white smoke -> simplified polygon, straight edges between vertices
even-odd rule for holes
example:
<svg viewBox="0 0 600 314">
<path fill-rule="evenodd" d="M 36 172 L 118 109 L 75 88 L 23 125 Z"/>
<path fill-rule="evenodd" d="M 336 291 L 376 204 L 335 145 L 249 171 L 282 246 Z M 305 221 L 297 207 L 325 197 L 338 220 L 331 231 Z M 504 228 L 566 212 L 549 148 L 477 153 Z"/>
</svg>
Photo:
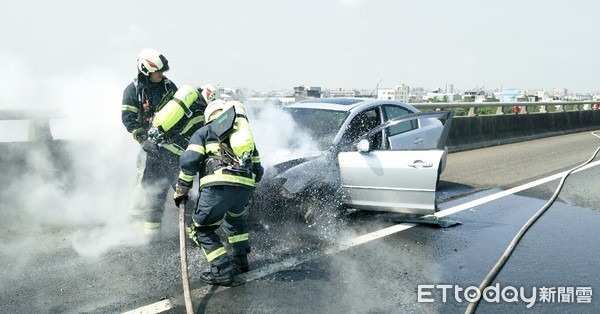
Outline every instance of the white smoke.
<svg viewBox="0 0 600 314">
<path fill-rule="evenodd" d="M 139 146 L 126 131 L 121 121 L 121 103 L 123 91 L 129 80 L 107 69 L 91 68 L 78 73 L 62 73 L 43 77 L 31 75 L 23 63 L 15 62 L 17 67 L 23 66 L 23 72 L 15 68 L 10 71 L 18 79 L 12 83 L 12 91 L 1 94 L 1 103 L 25 102 L 27 107 L 42 110 L 51 109 L 60 111 L 62 117 L 51 120 L 50 127 L 55 141 L 49 145 L 29 145 L 11 152 L 11 162 L 24 159 L 7 174 L 8 179 L 0 194 L 0 211 L 6 218 L 0 225 L 8 232 L 22 232 L 28 229 L 34 238 L 21 238 L 22 243 L 33 243 L 46 232 L 67 231 L 63 236 L 79 254 L 86 256 L 98 256 L 117 246 L 139 245 L 144 243 L 142 232 L 128 223 L 130 206 L 137 172 L 136 163 Z M 263 164 L 267 168 L 276 163 L 283 153 L 295 154 L 286 150 L 292 140 L 296 151 L 317 151 L 313 139 L 296 125 L 290 116 L 276 104 L 266 102 L 246 103 L 248 114 Z M 25 90 L 32 94 L 27 98 L 18 98 Z M 23 252 L 19 252 L 20 257 L 24 258 Z"/>
<path fill-rule="evenodd" d="M 1 226 L 18 233 L 28 230 L 33 237 L 42 237 L 44 232 L 56 231 L 55 227 L 70 231 L 64 237 L 70 240 L 73 247 L 80 255 L 97 256 L 117 245 L 140 245 L 144 238 L 128 222 L 129 204 L 136 173 L 136 157 L 140 147 L 125 130 L 120 118 L 122 93 L 127 82 L 110 71 L 99 69 L 91 69 L 78 74 L 55 76 L 46 76 L 43 80 L 31 78 L 20 78 L 21 81 L 27 81 L 38 90 L 36 101 L 27 101 L 32 108 L 43 110 L 50 108 L 59 110 L 62 116 L 51 121 L 51 132 L 56 142 L 48 144 L 18 143 L 9 144 L 11 159 L 4 160 L 16 164 L 7 185 L 2 188 L 0 211 L 9 213 Z M 2 103 L 13 101 L 15 96 L 14 92 L 2 94 Z M 29 239 L 21 238 L 22 243 L 30 243 Z M 25 159 L 18 166 L 19 159 Z M 20 85 L 13 86 L 18 90 Z"/>
<path fill-rule="evenodd" d="M 14 151 L 14 159 L 25 158 L 21 168 L 15 167 L 15 177 L 2 189 L 0 211 L 8 213 L 2 227 L 18 232 L 27 229 L 34 235 L 34 240 L 23 238 L 21 243 L 36 243 L 35 237 L 42 237 L 45 232 L 67 231 L 63 236 L 79 254 L 86 256 L 99 256 L 117 246 L 140 245 L 144 243 L 142 232 L 128 222 L 129 213 L 137 171 L 136 162 L 139 146 L 126 131 L 121 121 L 121 101 L 123 91 L 129 81 L 108 70 L 102 69 L 89 69 L 79 73 L 50 76 L 41 79 L 23 77 L 18 79 L 23 83 L 15 84 L 14 89 L 26 89 L 25 81 L 36 87 L 28 106 L 42 110 L 48 109 L 59 110 L 61 117 L 51 120 L 50 127 L 55 141 L 48 146 L 42 144 L 27 146 L 28 151 Z M 313 140 L 295 125 L 291 117 L 276 105 L 265 102 L 247 105 L 252 128 L 265 167 L 272 165 L 284 149 L 293 140 L 297 150 L 316 150 Z M 2 102 L 17 100 L 17 93 L 4 93 Z M 19 252 L 20 258 L 26 258 Z"/>
<path fill-rule="evenodd" d="M 72 181 L 73 194 L 66 202 L 61 210 L 69 214 L 74 223 L 82 224 L 89 227 L 72 236 L 73 246 L 80 254 L 93 255 L 101 254 L 115 245 L 128 245 L 141 243 L 141 234 L 128 224 L 129 205 L 132 197 L 132 189 L 135 184 L 136 168 L 136 158 L 140 146 L 131 139 L 121 122 L 121 101 L 124 85 L 115 83 L 123 81 L 110 72 L 102 70 L 91 70 L 77 77 L 57 79 L 51 82 L 54 90 L 60 91 L 56 96 L 57 106 L 63 107 L 67 115 L 63 124 L 55 125 L 54 130 L 59 137 L 64 132 L 64 137 L 70 138 L 73 143 L 77 143 L 70 152 L 73 159 L 73 177 Z M 69 85 L 69 89 L 60 88 Z"/>
<path fill-rule="evenodd" d="M 262 166 L 266 169 L 289 157 L 293 157 L 297 152 L 318 151 L 316 143 L 307 132 L 299 127 L 288 112 L 286 112 L 274 101 L 268 99 L 264 101 L 246 101 L 244 102 L 255 141 L 260 154 Z M 293 142 L 293 148 L 290 146 Z"/>
</svg>

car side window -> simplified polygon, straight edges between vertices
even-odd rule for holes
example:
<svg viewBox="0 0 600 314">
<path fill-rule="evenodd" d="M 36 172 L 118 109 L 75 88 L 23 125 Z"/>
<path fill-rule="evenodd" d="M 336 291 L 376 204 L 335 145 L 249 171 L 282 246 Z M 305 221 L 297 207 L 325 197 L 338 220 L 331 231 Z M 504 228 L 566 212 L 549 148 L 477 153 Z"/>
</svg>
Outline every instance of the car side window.
<svg viewBox="0 0 600 314">
<path fill-rule="evenodd" d="M 342 139 L 342 144 L 349 144 L 355 142 L 358 138 L 377 126 L 381 124 L 381 120 L 377 108 L 373 108 L 362 112 L 357 115 L 352 119 L 347 128 Z M 372 143 L 373 147 L 380 147 L 381 143 L 381 134 L 372 139 Z"/>
<path fill-rule="evenodd" d="M 409 120 L 411 121 L 406 121 L 390 127 L 388 132 L 388 136 L 393 136 L 409 131 L 413 130 L 418 128 L 417 120 Z M 386 121 L 393 119 L 397 117 L 402 116 L 412 113 L 414 113 L 402 107 L 387 105 L 384 108 Z"/>
</svg>

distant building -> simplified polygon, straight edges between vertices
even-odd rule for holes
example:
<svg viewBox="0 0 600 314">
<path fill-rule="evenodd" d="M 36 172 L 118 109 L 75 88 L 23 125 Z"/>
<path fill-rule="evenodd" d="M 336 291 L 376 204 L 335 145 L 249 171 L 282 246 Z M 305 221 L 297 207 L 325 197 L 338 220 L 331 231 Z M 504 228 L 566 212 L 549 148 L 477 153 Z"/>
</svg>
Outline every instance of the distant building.
<svg viewBox="0 0 600 314">
<path fill-rule="evenodd" d="M 388 100 L 394 100 L 395 94 L 394 89 L 388 88 L 384 88 L 386 89 L 378 89 L 377 99 Z"/>
<path fill-rule="evenodd" d="M 336 89 L 334 89 L 330 90 L 330 97 L 353 97 L 357 96 L 357 91 L 353 90 L 343 90 L 340 88 Z"/>
<path fill-rule="evenodd" d="M 321 87 L 309 87 L 306 92 L 307 93 L 307 97 L 314 98 L 320 98 L 321 96 Z"/>
<path fill-rule="evenodd" d="M 536 94 L 536 95 L 540 101 L 547 101 L 551 100 L 551 98 L 547 91 L 543 90 L 538 90 Z"/>
<path fill-rule="evenodd" d="M 568 90 L 565 88 L 555 88 L 552 90 L 552 94 L 551 96 L 556 99 L 560 99 L 560 98 L 568 95 Z"/>
<path fill-rule="evenodd" d="M 310 87 L 306 88 L 305 86 L 301 85 L 302 86 L 298 86 L 294 87 L 294 97 L 297 101 L 308 98 L 321 98 L 322 94 L 321 87 Z"/>
<path fill-rule="evenodd" d="M 410 97 L 411 95 L 409 86 L 403 84 L 398 86 L 397 86 L 392 89 L 390 88 L 386 88 L 378 89 L 377 96 L 378 99 L 387 100 L 394 100 L 404 102 L 409 102 Z"/>
<path fill-rule="evenodd" d="M 468 90 L 463 93 L 462 98 L 465 101 L 481 102 L 485 100 L 486 98 L 486 94 L 484 90 L 480 88 L 473 88 L 475 89 Z"/>
<path fill-rule="evenodd" d="M 410 96 L 410 87 L 406 85 L 402 84 L 403 85 L 397 86 L 394 89 L 394 100 L 400 101 L 403 102 L 409 102 Z"/>
<path fill-rule="evenodd" d="M 516 102 L 527 101 L 527 98 L 524 91 L 516 90 L 504 90 L 498 94 L 498 98 L 500 102 Z"/>
</svg>

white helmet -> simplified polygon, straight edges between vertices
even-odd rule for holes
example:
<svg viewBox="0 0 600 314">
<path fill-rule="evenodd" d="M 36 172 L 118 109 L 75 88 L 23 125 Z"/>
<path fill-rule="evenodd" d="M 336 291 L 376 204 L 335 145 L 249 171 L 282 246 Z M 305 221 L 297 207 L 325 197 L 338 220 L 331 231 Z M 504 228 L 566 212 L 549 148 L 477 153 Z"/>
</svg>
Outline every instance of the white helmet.
<svg viewBox="0 0 600 314">
<path fill-rule="evenodd" d="M 205 121 L 205 125 L 206 124 L 213 120 L 221 115 L 221 113 L 233 106 L 229 103 L 221 99 L 218 99 L 211 102 L 210 103 L 206 108 L 204 112 Z"/>
<path fill-rule="evenodd" d="M 164 56 L 155 50 L 150 48 L 146 48 L 141 51 L 137 60 L 139 72 L 148 77 L 150 73 L 157 72 L 164 72 L 169 70 L 168 61 Z"/>
<path fill-rule="evenodd" d="M 207 104 L 209 104 L 213 101 L 219 99 L 221 99 L 221 96 L 219 88 L 211 84 L 208 84 L 201 87 L 201 94 Z"/>
</svg>

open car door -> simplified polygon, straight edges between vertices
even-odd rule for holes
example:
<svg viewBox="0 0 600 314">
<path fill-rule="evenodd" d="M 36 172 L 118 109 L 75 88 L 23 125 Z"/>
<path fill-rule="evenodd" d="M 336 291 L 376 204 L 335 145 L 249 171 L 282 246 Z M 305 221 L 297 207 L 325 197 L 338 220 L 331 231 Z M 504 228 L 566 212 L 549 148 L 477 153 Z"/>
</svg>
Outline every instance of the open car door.
<svg viewBox="0 0 600 314">
<path fill-rule="evenodd" d="M 343 201 L 345 205 L 359 209 L 394 212 L 412 214 L 433 214 L 436 210 L 436 188 L 439 175 L 439 168 L 445 153 L 445 146 L 452 118 L 452 111 L 435 111 L 437 112 L 416 113 L 398 117 L 378 126 L 359 138 L 356 145 L 357 151 L 342 152 L 338 154 Z M 440 120 L 439 138 L 417 148 L 395 148 L 391 145 L 384 145 L 373 149 L 372 140 L 375 136 L 385 133 L 388 128 L 399 123 L 416 119 L 436 119 Z M 410 136 L 415 136 L 413 131 Z"/>
</svg>

